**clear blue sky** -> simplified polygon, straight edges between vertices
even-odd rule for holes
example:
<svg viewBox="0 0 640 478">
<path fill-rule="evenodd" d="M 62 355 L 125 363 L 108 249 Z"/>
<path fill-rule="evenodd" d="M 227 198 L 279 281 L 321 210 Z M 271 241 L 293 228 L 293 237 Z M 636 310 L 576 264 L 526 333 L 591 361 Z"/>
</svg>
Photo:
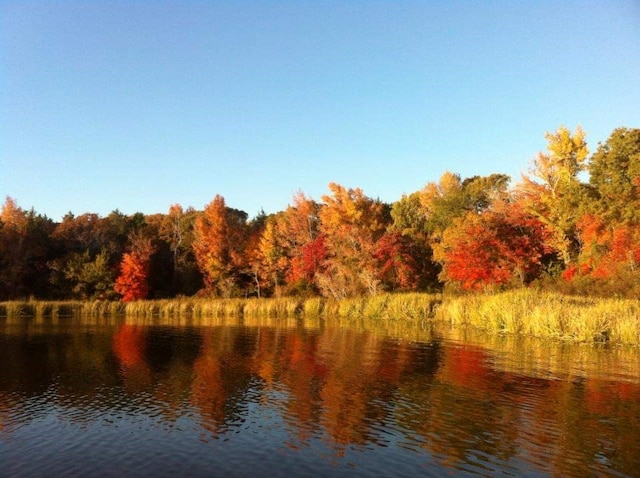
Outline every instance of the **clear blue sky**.
<svg viewBox="0 0 640 478">
<path fill-rule="evenodd" d="M 446 169 L 467 176 L 506 172 L 517 182 L 539 150 L 545 149 L 544 132 L 582 124 L 592 150 L 618 126 L 640 127 L 640 4 L 636 1 L 339 1 L 55 1 L 3 0 L 0 6 L 0 195 L 14 197 L 20 206 L 59 220 L 66 212 L 107 214 L 116 208 L 127 214 L 166 212 L 172 202 L 201 209 L 219 192 L 229 204 L 254 216 L 263 208 L 268 214 L 285 208 L 298 188 L 319 201 L 331 180 L 347 187 L 361 187 L 367 195 L 391 202 L 438 179 Z"/>
</svg>

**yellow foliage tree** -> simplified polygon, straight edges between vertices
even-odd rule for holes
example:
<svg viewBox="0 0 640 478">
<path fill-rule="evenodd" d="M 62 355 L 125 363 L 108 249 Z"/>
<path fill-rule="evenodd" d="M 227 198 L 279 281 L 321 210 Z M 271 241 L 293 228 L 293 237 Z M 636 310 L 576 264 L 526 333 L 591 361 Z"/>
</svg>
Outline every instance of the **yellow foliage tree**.
<svg viewBox="0 0 640 478">
<path fill-rule="evenodd" d="M 561 127 L 554 133 L 546 133 L 544 137 L 548 140 L 547 153 L 540 152 L 534 161 L 529 176 L 523 175 L 522 182 L 517 189 L 518 198 L 529 212 L 533 214 L 552 231 L 551 246 L 557 250 L 562 261 L 566 266 L 578 252 L 578 243 L 576 237 L 576 225 L 580 216 L 579 212 L 583 187 L 577 175 L 585 169 L 588 150 L 583 130 L 578 126 L 573 134 L 565 127 Z"/>
</svg>

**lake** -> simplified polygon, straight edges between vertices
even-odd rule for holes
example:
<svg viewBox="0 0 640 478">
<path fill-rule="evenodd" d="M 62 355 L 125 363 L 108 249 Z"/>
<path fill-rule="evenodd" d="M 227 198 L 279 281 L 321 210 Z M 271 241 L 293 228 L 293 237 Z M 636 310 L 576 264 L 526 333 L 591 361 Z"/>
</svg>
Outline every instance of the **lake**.
<svg viewBox="0 0 640 478">
<path fill-rule="evenodd" d="M 418 476 L 483 475 L 640 476 L 640 350 L 538 341 L 531 339 L 483 335 L 478 331 L 404 322 L 345 321 L 326 319 L 241 319 L 181 320 L 179 325 L 158 320 L 53 318 L 12 320 L 0 319 L 0 476 L 317 476 Z"/>
</svg>

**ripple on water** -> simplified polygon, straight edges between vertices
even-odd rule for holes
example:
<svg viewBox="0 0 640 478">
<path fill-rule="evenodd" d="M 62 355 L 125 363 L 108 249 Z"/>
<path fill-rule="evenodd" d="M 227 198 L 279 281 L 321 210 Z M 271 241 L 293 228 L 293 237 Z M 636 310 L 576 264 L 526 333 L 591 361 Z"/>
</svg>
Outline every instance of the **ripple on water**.
<svg viewBox="0 0 640 478">
<path fill-rule="evenodd" d="M 447 474 L 510 475 L 580 473 L 604 474 L 620 466 L 621 445 L 636 443 L 637 431 L 627 431 L 627 437 L 617 439 L 621 420 L 637 418 L 637 388 L 627 379 L 624 388 L 611 382 L 593 383 L 594 370 L 612 361 L 606 353 L 589 358 L 582 349 L 527 350 L 519 356 L 473 346 L 442 343 L 432 349 L 351 331 L 342 334 L 293 330 L 264 330 L 259 348 L 250 329 L 242 340 L 237 340 L 238 329 L 209 329 L 175 340 L 180 330 L 139 330 L 134 338 L 142 344 L 131 356 L 147 363 L 143 374 L 123 374 L 108 338 L 102 355 L 86 352 L 83 356 L 96 358 L 89 384 L 83 382 L 84 375 L 55 371 L 25 392 L 1 391 L 0 428 L 1 475 L 209 476 L 214 472 L 227 475 L 253 476 L 268 470 L 270 476 L 423 476 Z M 573 372 L 564 372 L 559 362 L 575 356 L 581 363 Z M 193 365 L 204 351 L 207 355 L 199 362 L 204 379 L 195 387 Z M 629 471 L 638 460 L 628 456 L 626 466 Z M 272 362 L 266 373 L 260 367 L 264 359 Z M 596 442 L 597 454 L 582 450 Z M 203 335 L 211 339 L 206 348 L 200 348 Z M 69 365 L 69 370 L 88 370 L 83 366 Z M 628 379 L 628 368 L 621 373 Z"/>
</svg>

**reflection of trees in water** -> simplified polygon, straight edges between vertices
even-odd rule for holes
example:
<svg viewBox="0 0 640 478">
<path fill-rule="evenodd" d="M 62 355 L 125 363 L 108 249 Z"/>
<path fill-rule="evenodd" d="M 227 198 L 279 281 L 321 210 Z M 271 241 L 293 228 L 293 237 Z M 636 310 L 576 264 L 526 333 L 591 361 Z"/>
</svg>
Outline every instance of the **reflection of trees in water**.
<svg viewBox="0 0 640 478">
<path fill-rule="evenodd" d="M 18 394 L 0 391 L 0 441 L 3 436 L 11 433 L 17 428 L 18 422 L 13 418 L 16 416 L 24 413 L 24 407 L 22 399 Z"/>
<path fill-rule="evenodd" d="M 150 388 L 152 384 L 151 370 L 145 359 L 146 335 L 146 327 L 123 324 L 113 337 L 113 349 L 120 363 L 125 389 L 130 393 L 136 393 Z"/>
<path fill-rule="evenodd" d="M 411 390 L 418 395 L 411 402 L 429 404 L 413 412 L 419 416 L 411 416 L 411 412 L 403 417 L 424 440 L 424 447 L 441 459 L 444 465 L 459 467 L 465 463 L 478 465 L 478 460 L 492 456 L 506 461 L 516 453 L 515 439 L 518 431 L 511 425 L 516 417 L 517 409 L 509 400 L 502 400 L 504 384 L 500 376 L 487 366 L 486 354 L 481 348 L 471 347 L 453 347 L 449 346 L 442 349 L 442 364 L 429 386 Z"/>
<path fill-rule="evenodd" d="M 223 433 L 244 421 L 248 402 L 246 396 L 251 388 L 250 357 L 256 340 L 240 334 L 238 328 L 219 327 L 206 330 L 202 338 L 201 352 L 193 365 L 193 379 L 190 397 L 191 404 L 198 410 L 203 428 L 215 435 Z"/>
<path fill-rule="evenodd" d="M 59 394 L 92 395 L 98 390 L 114 385 L 117 381 L 117 363 L 111 353 L 111 336 L 108 334 L 88 336 L 82 329 L 71 331 L 66 328 L 62 330 L 54 324 L 31 324 L 27 318 L 20 333 L 0 334 L 0 391 L 16 391 L 28 397 L 41 395 L 54 384 Z"/>
<path fill-rule="evenodd" d="M 285 411 L 284 419 L 290 429 L 301 443 L 308 443 L 311 438 L 318 435 L 320 430 L 320 420 L 323 403 L 321 392 L 326 379 L 327 367 L 318 353 L 319 341 L 318 331 L 309 332 L 299 328 L 295 334 L 289 334 L 284 341 L 284 345 L 281 363 L 282 364 L 281 383 L 285 385 L 290 392 L 290 396 L 284 405 Z"/>
<path fill-rule="evenodd" d="M 202 426 L 212 433 L 216 434 L 225 421 L 225 403 L 227 399 L 227 394 L 224 384 L 222 374 L 222 366 L 220 358 L 210 354 L 205 354 L 196 360 L 193 366 L 194 377 L 191 389 L 191 403 L 197 408 L 202 420 Z M 205 338 L 204 342 L 205 346 L 209 343 L 209 339 Z"/>
<path fill-rule="evenodd" d="M 328 442 L 338 457 L 349 448 L 363 449 L 369 445 L 384 446 L 394 440 L 419 453 L 426 451 L 444 466 L 479 468 L 483 461 L 527 461 L 533 469 L 547 473 L 574 475 L 606 473 L 608 466 L 632 476 L 640 467 L 640 458 L 635 454 L 640 437 L 640 384 L 587 378 L 548 379 L 526 373 L 524 366 L 510 371 L 503 363 L 496 369 L 496 350 L 474 345 L 432 340 L 418 343 L 370 330 L 325 326 L 313 330 L 300 327 L 215 327 L 184 329 L 122 325 L 112 332 L 88 336 L 82 331 L 47 335 L 42 331 L 0 336 L 0 436 L 10 433 L 23 400 L 41 399 L 52 388 L 51 402 L 60 407 L 91 408 L 94 414 L 76 414 L 72 420 L 90 420 L 101 406 L 106 413 L 132 399 L 143 415 L 146 409 L 135 398 L 141 394 L 152 397 L 169 423 L 186 414 L 196 418 L 204 433 L 214 436 L 226 433 L 246 421 L 250 403 L 283 420 L 292 449 L 320 440 Z"/>
<path fill-rule="evenodd" d="M 377 442 L 379 437 L 374 431 L 375 427 L 385 422 L 390 409 L 387 405 L 394 388 L 380 387 L 378 383 L 385 380 L 378 373 L 380 366 L 380 343 L 369 334 L 356 333 L 347 329 L 325 330 L 322 337 L 322 348 L 328 359 L 327 377 L 321 392 L 323 403 L 322 423 L 334 443 L 338 445 L 338 449 L 351 445 L 363 445 Z"/>
<path fill-rule="evenodd" d="M 532 420 L 537 424 L 552 421 L 555 425 L 555 434 L 540 430 L 541 436 L 539 440 L 535 440 L 536 445 L 553 451 L 552 456 L 546 456 L 547 462 L 552 463 L 553 470 L 562 475 L 584 476 L 588 474 L 609 474 L 610 467 L 630 476 L 636 475 L 640 467 L 640 455 L 638 451 L 640 420 L 640 386 L 636 384 L 579 378 L 551 382 L 551 386 L 542 389 L 545 393 L 539 406 L 531 408 Z"/>
</svg>

